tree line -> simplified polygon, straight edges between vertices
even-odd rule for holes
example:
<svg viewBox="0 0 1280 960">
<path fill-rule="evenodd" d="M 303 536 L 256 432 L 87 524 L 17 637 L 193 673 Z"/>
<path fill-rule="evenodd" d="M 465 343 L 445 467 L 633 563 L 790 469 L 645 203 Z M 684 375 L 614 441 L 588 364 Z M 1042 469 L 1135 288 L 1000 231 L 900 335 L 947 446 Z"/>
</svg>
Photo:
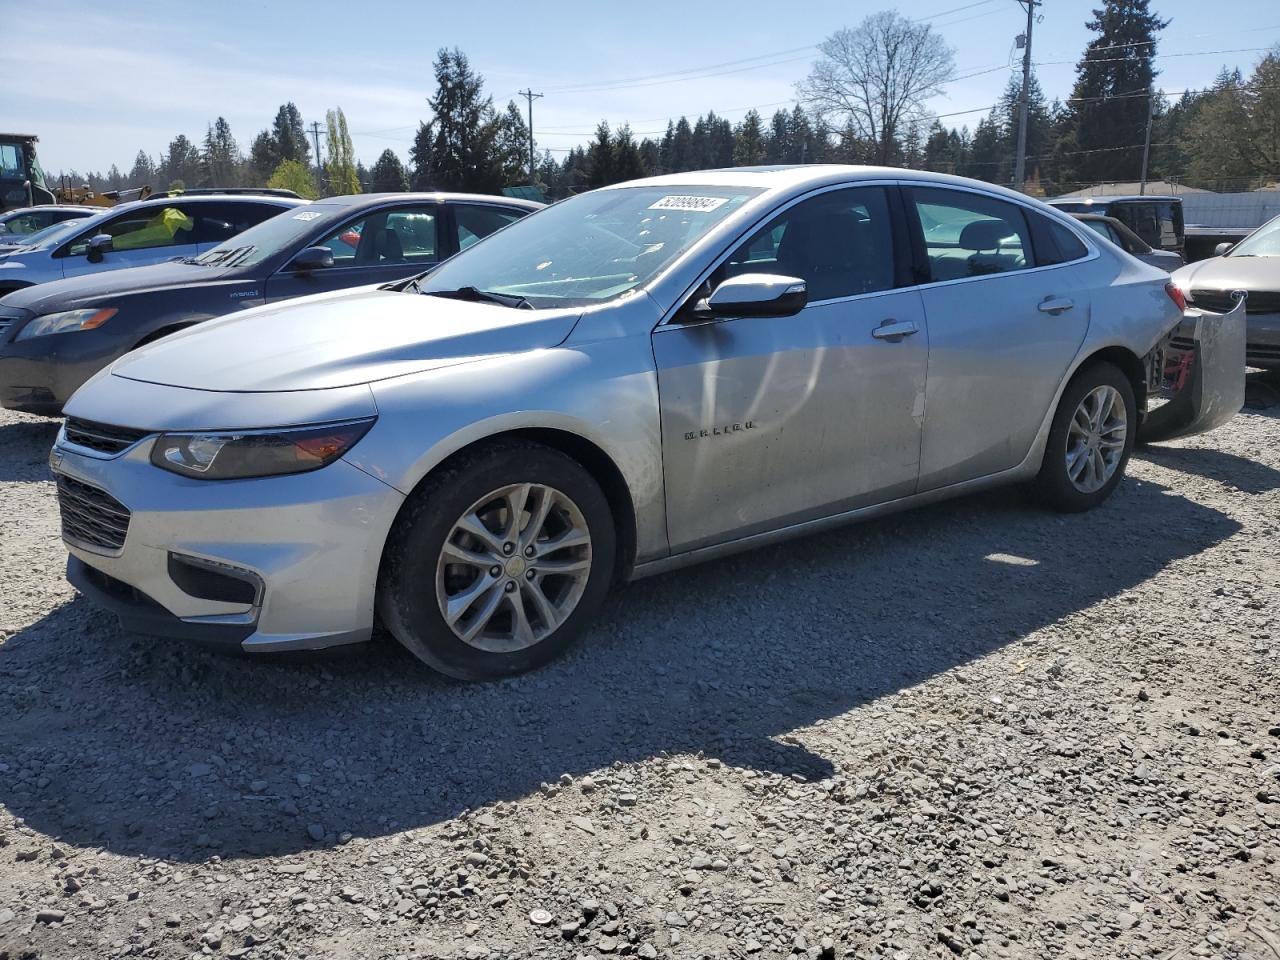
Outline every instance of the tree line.
<svg viewBox="0 0 1280 960">
<path fill-rule="evenodd" d="M 638 137 L 627 127 L 601 122 L 590 141 L 557 155 L 546 149 L 535 157 L 533 179 L 552 198 L 637 177 L 718 167 L 807 163 L 876 163 L 957 174 L 1004 185 L 1013 181 L 1022 77 L 1012 77 L 1001 96 L 975 124 L 947 125 L 923 109 L 953 75 L 952 51 L 928 25 L 885 11 L 828 37 L 808 76 L 797 84 L 797 104 L 766 117 L 752 109 L 736 123 L 713 113 L 670 121 L 661 137 Z M 1149 179 L 1169 178 L 1219 189 L 1248 189 L 1280 178 L 1280 47 L 1265 55 L 1248 74 L 1224 67 L 1211 88 L 1164 97 L 1155 88 L 1158 37 L 1168 22 L 1149 10 L 1149 0 L 1105 0 L 1086 25 L 1091 32 L 1069 98 L 1048 101 L 1033 73 L 1028 89 L 1027 190 L 1050 195 L 1094 182 L 1138 180 L 1146 147 Z M 282 104 L 272 122 L 242 152 L 224 118 L 215 119 L 198 145 L 179 133 L 155 159 L 140 149 L 130 171 L 68 176 L 100 190 L 145 185 L 182 189 L 197 186 L 277 186 L 311 197 L 359 192 L 443 189 L 488 193 L 530 181 L 529 129 L 515 101 L 498 111 L 463 51 L 442 48 L 434 61 L 435 94 L 426 100 L 432 119 L 419 123 L 405 162 L 387 148 L 368 169 L 356 159 L 342 109 L 327 110 L 318 165 L 301 114 L 293 103 Z"/>
</svg>

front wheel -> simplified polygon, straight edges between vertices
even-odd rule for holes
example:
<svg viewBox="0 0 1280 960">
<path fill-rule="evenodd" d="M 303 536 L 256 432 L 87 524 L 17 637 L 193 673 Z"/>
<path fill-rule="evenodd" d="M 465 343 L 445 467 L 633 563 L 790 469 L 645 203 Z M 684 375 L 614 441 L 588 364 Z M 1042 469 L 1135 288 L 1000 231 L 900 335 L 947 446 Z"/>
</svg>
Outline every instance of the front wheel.
<svg viewBox="0 0 1280 960">
<path fill-rule="evenodd" d="M 1064 391 L 1052 424 L 1041 468 L 1034 485 L 1039 498 L 1049 506 L 1064 512 L 1079 512 L 1093 508 L 1109 497 L 1121 480 L 1132 449 L 1137 428 L 1136 405 L 1132 386 L 1124 373 L 1112 364 L 1100 362 L 1078 373 Z"/>
<path fill-rule="evenodd" d="M 608 590 L 614 565 L 616 536 L 607 499 L 590 474 L 568 456 L 538 443 L 513 440 L 493 443 L 464 456 L 427 479 L 406 504 L 385 549 L 379 589 L 379 613 L 388 628 L 404 646 L 432 668 L 459 679 L 480 680 L 512 675 L 540 666 L 563 651 L 595 613 Z"/>
</svg>

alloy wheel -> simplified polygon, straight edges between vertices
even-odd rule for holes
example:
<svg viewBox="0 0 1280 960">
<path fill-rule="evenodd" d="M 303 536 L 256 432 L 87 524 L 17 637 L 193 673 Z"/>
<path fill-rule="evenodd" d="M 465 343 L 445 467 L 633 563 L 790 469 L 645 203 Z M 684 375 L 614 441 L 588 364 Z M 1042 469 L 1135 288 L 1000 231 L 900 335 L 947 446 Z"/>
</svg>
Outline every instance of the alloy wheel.
<svg viewBox="0 0 1280 960">
<path fill-rule="evenodd" d="M 437 565 L 436 594 L 441 615 L 457 638 L 474 648 L 493 653 L 508 653 L 529 648 L 549 636 L 572 614 L 585 590 L 591 569 L 591 536 L 582 512 L 567 495 L 549 486 L 533 483 L 507 485 L 480 498 L 456 521 L 445 540 Z"/>
<path fill-rule="evenodd" d="M 1102 488 L 1114 475 L 1123 457 L 1127 435 L 1127 412 L 1124 398 L 1114 386 L 1104 384 L 1095 388 L 1083 397 L 1072 417 L 1067 436 L 1065 463 L 1068 476 L 1075 488 L 1083 493 L 1093 493 Z"/>
</svg>

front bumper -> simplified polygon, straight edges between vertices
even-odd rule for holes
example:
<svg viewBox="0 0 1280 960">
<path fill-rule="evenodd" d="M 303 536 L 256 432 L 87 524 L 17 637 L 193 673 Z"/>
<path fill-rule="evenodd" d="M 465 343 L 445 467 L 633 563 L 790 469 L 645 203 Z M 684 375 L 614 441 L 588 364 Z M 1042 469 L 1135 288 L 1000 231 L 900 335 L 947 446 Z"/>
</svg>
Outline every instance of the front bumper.
<svg viewBox="0 0 1280 960">
<path fill-rule="evenodd" d="M 1156 402 L 1146 414 L 1139 432 L 1141 442 L 1156 442 L 1209 431 L 1233 418 L 1243 406 L 1245 397 L 1246 337 L 1245 303 L 1241 299 L 1229 313 L 1217 314 L 1193 308 L 1187 310 L 1182 321 L 1152 355 L 1156 366 L 1151 395 Z"/>
<path fill-rule="evenodd" d="M 90 378 L 126 350 L 132 344 L 121 342 L 119 336 L 105 327 L 96 330 L 58 334 L 24 340 L 12 340 L 0 346 L 0 404 L 5 408 L 40 414 L 57 414 L 73 393 Z"/>
<path fill-rule="evenodd" d="M 201 481 L 181 477 L 155 467 L 149 460 L 153 437 L 143 439 L 118 456 L 105 457 L 67 443 L 62 433 L 50 457 L 54 472 L 106 492 L 128 511 L 127 530 L 119 547 L 103 547 L 63 533 L 71 557 L 67 576 L 88 598 L 117 613 L 126 628 L 151 634 L 239 647 L 248 652 L 320 648 L 369 639 L 373 624 L 376 581 L 382 547 L 404 495 L 343 460 L 311 473 L 233 481 Z M 210 599 L 218 590 L 198 590 L 180 572 L 194 562 L 257 585 L 247 597 Z"/>
</svg>

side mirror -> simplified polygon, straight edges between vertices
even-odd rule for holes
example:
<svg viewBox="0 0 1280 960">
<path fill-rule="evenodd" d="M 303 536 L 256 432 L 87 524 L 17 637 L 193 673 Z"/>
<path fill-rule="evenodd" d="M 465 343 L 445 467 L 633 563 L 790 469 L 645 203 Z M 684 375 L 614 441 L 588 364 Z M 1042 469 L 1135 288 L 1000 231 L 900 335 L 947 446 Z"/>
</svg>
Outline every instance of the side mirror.
<svg viewBox="0 0 1280 960">
<path fill-rule="evenodd" d="M 715 318 L 782 317 L 795 315 L 806 306 L 808 297 L 806 281 L 795 277 L 749 273 L 731 277 L 720 283 L 710 295 L 695 306 L 694 314 L 698 319 Z"/>
<path fill-rule="evenodd" d="M 97 234 L 89 240 L 87 248 L 87 258 L 89 262 L 97 263 L 103 260 L 104 254 L 113 250 L 113 238 L 107 234 Z"/>
<path fill-rule="evenodd" d="M 1221 242 L 1214 247 L 1214 256 L 1223 256 L 1231 250 L 1235 244 L 1228 242 Z"/>
<path fill-rule="evenodd" d="M 290 265 L 293 270 L 304 273 L 332 267 L 334 263 L 332 250 L 324 246 L 312 246 L 305 249 L 295 256 Z"/>
</svg>

